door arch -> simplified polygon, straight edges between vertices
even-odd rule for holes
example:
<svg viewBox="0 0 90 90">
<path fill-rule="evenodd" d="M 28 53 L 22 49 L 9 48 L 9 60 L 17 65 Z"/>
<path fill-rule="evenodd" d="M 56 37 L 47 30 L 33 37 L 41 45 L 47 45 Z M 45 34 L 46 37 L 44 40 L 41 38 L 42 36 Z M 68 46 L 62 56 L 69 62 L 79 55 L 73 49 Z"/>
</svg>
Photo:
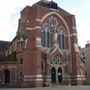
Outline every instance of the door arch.
<svg viewBox="0 0 90 90">
<path fill-rule="evenodd" d="M 52 83 L 56 83 L 56 70 L 53 66 L 51 69 L 51 79 Z"/>
<path fill-rule="evenodd" d="M 60 66 L 58 69 L 58 82 L 61 83 L 62 83 L 62 68 Z"/>
<path fill-rule="evenodd" d="M 4 82 L 5 84 L 9 84 L 10 82 L 10 71 L 6 69 L 5 71 L 4 69 Z"/>
</svg>

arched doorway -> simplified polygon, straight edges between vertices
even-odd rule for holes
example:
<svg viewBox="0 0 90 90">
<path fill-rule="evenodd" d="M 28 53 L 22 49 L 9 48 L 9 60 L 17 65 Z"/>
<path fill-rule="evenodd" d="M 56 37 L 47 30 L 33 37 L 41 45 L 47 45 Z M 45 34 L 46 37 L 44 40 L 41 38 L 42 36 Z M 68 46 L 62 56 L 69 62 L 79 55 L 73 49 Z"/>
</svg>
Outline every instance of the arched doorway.
<svg viewBox="0 0 90 90">
<path fill-rule="evenodd" d="M 6 69 L 4 72 L 4 82 L 5 84 L 9 84 L 10 82 L 10 74 L 9 70 Z"/>
<path fill-rule="evenodd" d="M 57 84 L 62 83 L 62 68 L 60 67 L 52 67 L 51 70 L 51 79 L 52 83 L 56 83 Z"/>
<path fill-rule="evenodd" d="M 53 67 L 52 66 L 51 73 L 51 79 L 52 83 L 56 83 L 56 69 Z"/>
<path fill-rule="evenodd" d="M 58 69 L 58 83 L 62 83 L 62 70 L 60 66 Z"/>
</svg>

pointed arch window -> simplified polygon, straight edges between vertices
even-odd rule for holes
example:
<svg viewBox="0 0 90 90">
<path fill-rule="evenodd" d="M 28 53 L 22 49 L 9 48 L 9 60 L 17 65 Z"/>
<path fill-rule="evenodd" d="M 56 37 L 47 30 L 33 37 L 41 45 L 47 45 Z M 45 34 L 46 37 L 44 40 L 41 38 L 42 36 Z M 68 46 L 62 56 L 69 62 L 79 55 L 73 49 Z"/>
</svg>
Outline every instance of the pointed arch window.
<svg viewBox="0 0 90 90">
<path fill-rule="evenodd" d="M 50 31 L 48 27 L 47 28 L 46 26 L 42 32 L 42 40 L 41 38 L 42 46 L 45 47 L 50 48 L 51 46 L 52 39 L 51 38 L 52 36 Z"/>
<path fill-rule="evenodd" d="M 65 34 L 64 29 L 60 29 L 57 36 L 57 41 L 60 49 L 65 49 Z"/>
<path fill-rule="evenodd" d="M 45 47 L 46 45 L 46 32 L 44 30 L 42 33 L 41 43 L 42 41 L 42 46 Z"/>
</svg>

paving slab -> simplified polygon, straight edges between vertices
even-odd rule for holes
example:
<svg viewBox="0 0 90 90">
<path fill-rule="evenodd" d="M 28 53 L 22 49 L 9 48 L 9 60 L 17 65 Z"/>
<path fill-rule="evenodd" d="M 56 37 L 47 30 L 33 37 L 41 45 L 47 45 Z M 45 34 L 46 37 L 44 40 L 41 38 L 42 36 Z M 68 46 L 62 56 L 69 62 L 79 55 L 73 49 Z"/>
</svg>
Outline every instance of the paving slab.
<svg viewBox="0 0 90 90">
<path fill-rule="evenodd" d="M 0 90 L 90 90 L 90 86 L 60 86 L 58 87 L 42 87 L 38 88 L 40 87 L 36 88 L 0 88 Z"/>
</svg>

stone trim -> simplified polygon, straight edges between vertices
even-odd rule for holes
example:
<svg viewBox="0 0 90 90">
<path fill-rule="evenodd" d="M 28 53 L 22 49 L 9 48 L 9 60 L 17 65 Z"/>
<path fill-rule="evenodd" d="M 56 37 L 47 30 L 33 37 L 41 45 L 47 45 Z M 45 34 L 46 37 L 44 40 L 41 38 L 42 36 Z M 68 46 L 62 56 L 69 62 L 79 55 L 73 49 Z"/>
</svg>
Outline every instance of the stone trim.
<svg viewBox="0 0 90 90">
<path fill-rule="evenodd" d="M 24 81 L 43 81 L 43 79 L 24 79 Z"/>
<path fill-rule="evenodd" d="M 42 75 L 38 74 L 39 75 L 24 75 L 24 78 L 42 78 Z"/>
<path fill-rule="evenodd" d="M 38 74 L 39 75 L 25 75 L 23 81 L 43 81 L 43 78 L 46 78 L 48 81 L 51 80 L 51 76 L 49 75 L 46 76 Z"/>
<path fill-rule="evenodd" d="M 26 27 L 26 30 L 31 30 L 29 31 L 33 30 L 40 29 L 42 28 L 40 26 L 36 26 L 32 28 L 28 27 Z"/>
<path fill-rule="evenodd" d="M 24 75 L 24 78 L 43 78 L 41 77 L 51 78 L 51 75 L 44 75 L 39 74 L 35 75 Z"/>
<path fill-rule="evenodd" d="M 41 22 L 41 19 L 36 18 L 36 21 Z"/>
<path fill-rule="evenodd" d="M 72 33 L 74 34 L 70 34 L 70 37 L 75 36 L 77 36 L 77 33 Z"/>
<path fill-rule="evenodd" d="M 72 29 L 76 30 L 76 26 L 73 26 Z"/>
</svg>

